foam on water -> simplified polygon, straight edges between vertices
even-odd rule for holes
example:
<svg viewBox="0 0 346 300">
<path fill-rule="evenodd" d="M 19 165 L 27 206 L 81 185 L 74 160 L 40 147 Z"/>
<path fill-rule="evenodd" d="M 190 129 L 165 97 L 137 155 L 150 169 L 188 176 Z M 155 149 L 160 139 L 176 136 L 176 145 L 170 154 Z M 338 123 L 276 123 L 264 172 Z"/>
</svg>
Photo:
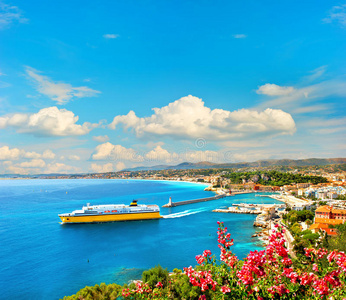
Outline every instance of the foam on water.
<svg viewBox="0 0 346 300">
<path fill-rule="evenodd" d="M 191 215 L 203 212 L 204 211 L 208 210 L 208 208 L 207 208 L 203 207 L 205 208 L 195 209 L 187 210 L 180 212 L 172 214 L 166 215 L 161 216 L 166 219 L 177 218 L 185 217 Z"/>
</svg>

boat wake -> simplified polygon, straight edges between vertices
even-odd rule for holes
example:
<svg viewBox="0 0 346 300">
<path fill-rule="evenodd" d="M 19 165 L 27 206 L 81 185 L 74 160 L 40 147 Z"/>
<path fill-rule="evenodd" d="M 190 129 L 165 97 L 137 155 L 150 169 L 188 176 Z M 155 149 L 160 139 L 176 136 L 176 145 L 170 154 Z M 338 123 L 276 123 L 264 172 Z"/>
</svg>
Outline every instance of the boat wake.
<svg viewBox="0 0 346 300">
<path fill-rule="evenodd" d="M 180 212 L 177 213 L 166 215 L 161 216 L 166 219 L 174 218 L 178 218 L 187 216 L 195 214 L 208 210 L 207 208 L 201 208 L 197 209 L 187 210 Z"/>
</svg>

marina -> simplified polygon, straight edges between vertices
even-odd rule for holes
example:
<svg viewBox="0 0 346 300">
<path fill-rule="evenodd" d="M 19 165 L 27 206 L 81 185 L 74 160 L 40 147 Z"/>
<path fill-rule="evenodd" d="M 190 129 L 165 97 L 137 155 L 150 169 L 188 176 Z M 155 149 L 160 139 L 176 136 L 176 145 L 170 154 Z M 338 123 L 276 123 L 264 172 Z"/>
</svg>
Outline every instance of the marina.
<svg viewBox="0 0 346 300">
<path fill-rule="evenodd" d="M 229 207 L 225 209 L 216 209 L 212 211 L 215 212 L 228 213 L 245 214 L 261 214 L 265 213 L 269 210 L 275 210 L 284 208 L 286 206 L 283 204 L 261 204 L 237 203 L 239 204 L 235 203 L 231 205 L 234 207 Z M 266 198 L 268 196 L 262 195 Z"/>
</svg>

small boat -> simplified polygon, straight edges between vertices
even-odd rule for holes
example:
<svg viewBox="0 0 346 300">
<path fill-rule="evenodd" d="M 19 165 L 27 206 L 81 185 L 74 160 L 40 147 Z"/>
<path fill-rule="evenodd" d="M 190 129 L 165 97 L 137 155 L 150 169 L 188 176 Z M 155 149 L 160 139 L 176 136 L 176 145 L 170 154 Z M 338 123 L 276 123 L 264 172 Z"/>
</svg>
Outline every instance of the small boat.
<svg viewBox="0 0 346 300">
<path fill-rule="evenodd" d="M 137 220 L 158 219 L 163 217 L 160 214 L 160 209 L 158 205 L 138 205 L 137 200 L 133 200 L 130 205 L 119 204 L 113 205 L 98 205 L 90 206 L 90 202 L 80 210 L 76 210 L 70 213 L 59 214 L 62 224 L 77 223 L 100 223 L 107 222 L 126 221 Z"/>
</svg>

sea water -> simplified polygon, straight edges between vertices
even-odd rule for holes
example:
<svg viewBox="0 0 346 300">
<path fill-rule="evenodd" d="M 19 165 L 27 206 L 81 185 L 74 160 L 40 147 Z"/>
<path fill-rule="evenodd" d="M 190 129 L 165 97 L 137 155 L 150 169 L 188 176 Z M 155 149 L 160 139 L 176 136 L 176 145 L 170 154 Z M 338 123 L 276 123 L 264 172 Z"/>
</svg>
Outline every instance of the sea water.
<svg viewBox="0 0 346 300">
<path fill-rule="evenodd" d="M 233 251 L 241 260 L 252 250 L 261 249 L 260 240 L 250 237 L 258 230 L 252 226 L 256 215 L 216 213 L 211 210 L 229 206 L 233 203 L 279 203 L 275 200 L 267 197 L 256 197 L 252 193 L 170 208 L 160 208 L 164 219 L 98 224 L 60 224 L 59 213 L 67 213 L 80 208 L 88 202 L 92 205 L 103 204 L 129 204 L 133 199 L 137 199 L 139 204 L 156 204 L 160 206 L 167 204 L 171 196 L 173 202 L 213 196 L 213 193 L 204 191 L 205 185 L 180 182 L 132 180 L 76 180 L 48 180 L 35 179 L 31 180 L 0 180 L 0 281 L 1 299 L 58 299 L 75 293 L 83 287 L 98 284 L 102 282 L 123 284 L 132 279 L 139 279 L 144 270 L 159 264 L 169 270 L 196 265 L 195 256 L 208 249 L 219 258 L 219 250 L 217 246 L 217 221 L 223 221 L 234 239 Z"/>
</svg>

